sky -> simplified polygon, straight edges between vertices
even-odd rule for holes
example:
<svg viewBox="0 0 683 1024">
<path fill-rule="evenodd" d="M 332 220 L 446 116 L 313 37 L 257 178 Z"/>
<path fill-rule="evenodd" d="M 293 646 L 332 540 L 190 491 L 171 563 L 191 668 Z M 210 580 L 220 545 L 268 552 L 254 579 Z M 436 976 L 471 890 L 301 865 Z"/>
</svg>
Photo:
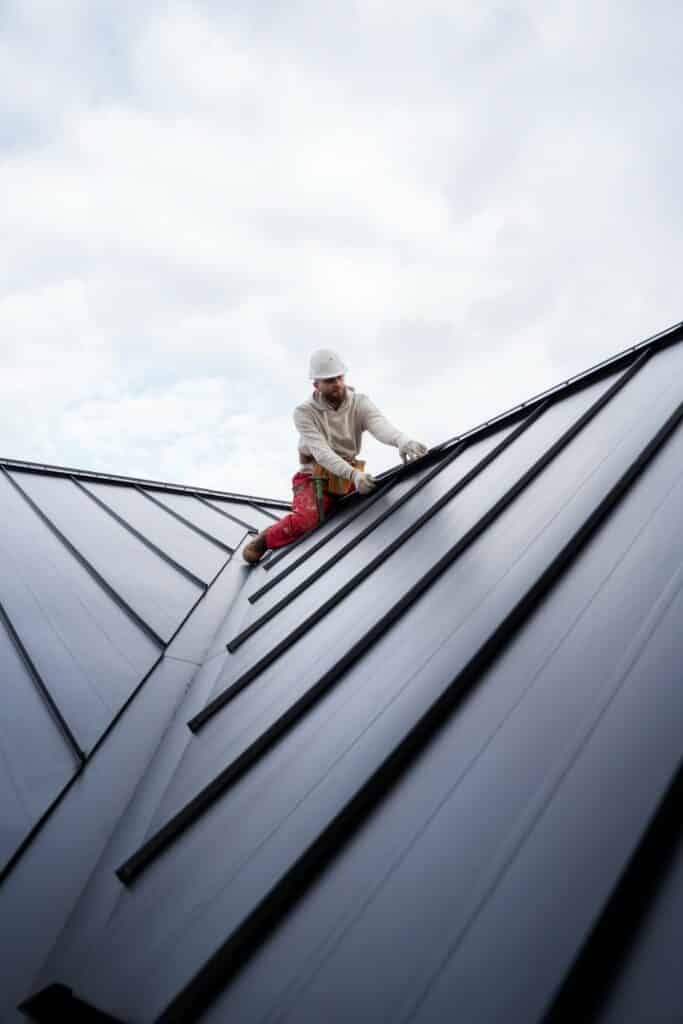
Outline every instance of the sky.
<svg viewBox="0 0 683 1024">
<path fill-rule="evenodd" d="M 450 438 L 683 318 L 682 61 L 683 8 L 679 3 L 588 0 L 465 3 L 458 0 L 249 0 L 158 3 L 154 0 L 0 0 L 0 456 L 286 499 L 297 461 L 292 409 L 309 396 L 308 355 L 318 346 L 336 349 L 349 367 L 348 382 L 370 396 L 397 427 L 428 446 Z M 371 441 L 363 447 L 371 472 L 396 464 L 396 450 Z"/>
</svg>

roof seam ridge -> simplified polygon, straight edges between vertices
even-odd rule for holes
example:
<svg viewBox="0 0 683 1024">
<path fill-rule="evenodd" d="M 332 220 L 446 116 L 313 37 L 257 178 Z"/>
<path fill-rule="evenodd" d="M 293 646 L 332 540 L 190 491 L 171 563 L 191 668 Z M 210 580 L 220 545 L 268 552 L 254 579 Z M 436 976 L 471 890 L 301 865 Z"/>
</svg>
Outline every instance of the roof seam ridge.
<svg viewBox="0 0 683 1024">
<path fill-rule="evenodd" d="M 72 730 L 51 693 L 6 609 L 0 599 L 0 619 L 25 666 L 36 688 L 42 697 L 65 740 L 80 765 L 86 761 L 86 755 L 76 738 Z"/>
<path fill-rule="evenodd" d="M 78 561 L 109 596 L 132 620 L 136 625 L 152 639 L 162 650 L 165 646 L 165 641 L 119 593 L 65 535 L 4 467 L 0 463 L 0 470 L 35 513 L 55 535 L 71 554 Z"/>
<path fill-rule="evenodd" d="M 338 562 L 379 526 L 401 508 L 416 494 L 454 461 L 467 446 L 466 442 L 457 445 L 424 476 L 392 505 L 364 528 L 331 558 L 311 574 L 306 580 L 287 595 L 291 599 L 305 587 L 316 580 L 329 568 L 333 561 Z M 306 555 L 269 581 L 249 598 L 250 603 L 255 603 L 266 593 L 272 589 L 311 555 L 310 550 Z M 232 642 L 238 646 L 242 641 L 241 637 L 252 634 L 245 631 Z M 330 538 L 332 534 L 328 534 L 317 547 L 319 551 Z M 264 615 L 263 620 L 257 620 L 249 629 L 254 633 L 258 627 L 257 623 L 266 620 Z M 229 645 L 228 650 L 234 650 Z"/>
<path fill-rule="evenodd" d="M 174 518 L 210 542 L 232 555 L 235 549 L 195 524 L 191 521 L 149 493 L 148 491 L 136 484 L 135 489 L 144 496 Z"/>
<path fill-rule="evenodd" d="M 239 525 L 249 532 L 258 532 L 254 526 L 224 510 L 219 508 L 201 495 L 197 495 L 198 500 L 207 507 L 218 512 L 222 515 L 238 525 Z"/>
<path fill-rule="evenodd" d="M 181 575 L 203 590 L 207 589 L 207 583 L 176 560 L 147 537 L 112 508 L 102 499 L 96 495 L 84 484 L 71 475 L 70 480 L 96 504 L 101 508 L 126 530 L 136 537 L 139 541 Z"/>
<path fill-rule="evenodd" d="M 368 510 L 387 493 L 398 482 L 399 476 L 395 475 L 362 501 L 355 495 L 350 496 L 357 507 L 334 528 L 324 533 L 323 537 L 295 561 L 283 572 L 292 571 L 314 554 L 326 543 L 337 535 L 351 523 Z M 298 538 L 263 565 L 263 569 L 268 572 L 305 543 L 314 535 L 323 532 L 324 524 L 320 524 L 310 531 Z M 348 498 L 341 503 L 343 509 L 346 505 Z"/>
</svg>

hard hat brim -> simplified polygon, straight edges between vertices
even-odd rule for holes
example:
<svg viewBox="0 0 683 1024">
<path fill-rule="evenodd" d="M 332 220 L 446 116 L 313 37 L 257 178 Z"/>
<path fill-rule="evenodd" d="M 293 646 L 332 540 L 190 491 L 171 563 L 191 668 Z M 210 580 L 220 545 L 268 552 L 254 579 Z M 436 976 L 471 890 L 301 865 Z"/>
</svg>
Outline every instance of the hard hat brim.
<svg viewBox="0 0 683 1024">
<path fill-rule="evenodd" d="M 336 373 L 321 374 L 317 374 L 309 378 L 311 380 L 321 380 L 332 379 L 339 376 L 344 376 L 348 372 L 345 366 L 342 370 Z"/>
</svg>

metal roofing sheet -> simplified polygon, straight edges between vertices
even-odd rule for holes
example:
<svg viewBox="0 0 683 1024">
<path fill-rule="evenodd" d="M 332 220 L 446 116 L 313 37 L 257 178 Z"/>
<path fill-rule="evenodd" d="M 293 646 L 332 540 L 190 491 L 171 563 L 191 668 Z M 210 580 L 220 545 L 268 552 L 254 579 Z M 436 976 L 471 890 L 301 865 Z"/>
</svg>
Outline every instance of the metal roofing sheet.
<svg viewBox="0 0 683 1024">
<path fill-rule="evenodd" d="M 205 584 L 209 584 L 227 560 L 225 550 L 192 530 L 157 505 L 147 500 L 144 494 L 136 489 L 119 485 L 99 483 L 85 483 L 84 488 L 96 496 L 123 519 L 186 570 L 198 577 Z"/>
<path fill-rule="evenodd" d="M 279 517 L 274 510 L 270 510 L 260 507 L 257 503 L 237 504 L 214 498 L 208 500 L 208 504 L 222 512 L 232 516 L 244 522 L 248 523 L 251 528 L 260 531 L 272 525 Z M 279 513 L 284 515 L 284 509 Z"/>
<path fill-rule="evenodd" d="M 83 997 L 123 1019 L 328 1019 L 442 1020 L 456 1009 L 463 1019 L 541 1019 L 575 961 L 678 768 L 683 707 L 678 688 L 683 540 L 680 524 L 683 344 L 651 352 L 644 347 L 614 373 L 535 405 L 527 423 L 504 423 L 512 442 L 463 484 L 461 454 L 367 535 L 362 532 L 385 498 L 327 526 L 266 569 L 231 568 L 249 581 L 213 640 L 197 677 L 205 707 L 231 687 L 230 697 L 183 739 L 180 717 L 159 757 L 164 783 L 145 792 L 145 839 L 119 871 L 131 883 L 96 930 L 75 937 L 64 979 Z M 219 645 L 286 595 L 292 598 L 229 656 Z M 249 607 L 244 599 L 309 550 L 311 556 Z M 195 719 L 199 700 L 189 695 L 181 712 Z M 399 480 L 385 507 L 409 491 Z M 101 883 L 113 897 L 117 883 L 111 875 Z M 231 981 L 212 1009 L 206 1006 Z"/>
<path fill-rule="evenodd" d="M 214 499 L 201 499 L 204 503 L 241 526 L 244 530 L 253 532 L 257 529 L 254 523 L 254 517 L 251 515 L 252 511 L 252 507 Z M 268 518 L 268 524 L 275 520 Z"/>
<path fill-rule="evenodd" d="M 73 482 L 59 478 L 12 471 L 11 476 L 16 485 L 27 494 L 48 519 L 134 612 L 164 641 L 169 638 L 201 594 L 201 589 L 170 566 L 87 497 Z"/>
<path fill-rule="evenodd" d="M 0 458 L 0 465 L 8 470 L 13 469 L 67 479 L 77 479 L 81 482 L 102 482 L 122 484 L 132 487 L 150 488 L 176 494 L 187 495 L 204 499 L 211 498 L 228 501 L 232 504 L 240 506 L 252 505 L 269 510 L 275 515 L 288 508 L 290 504 L 284 500 L 238 494 L 215 489 L 211 489 L 108 473 L 5 458 Z"/>
<path fill-rule="evenodd" d="M 513 558 L 516 558 L 516 552 L 518 551 L 518 547 L 513 544 L 509 545 L 510 537 L 510 529 L 515 523 L 518 529 L 523 526 L 529 532 L 529 526 L 526 522 L 526 516 L 522 515 L 512 516 L 512 510 L 508 510 L 507 516 L 509 521 L 500 527 L 501 536 L 507 546 L 507 550 L 513 552 Z M 579 485 L 574 475 L 566 473 L 566 467 L 560 466 L 557 471 L 558 475 L 558 480 L 566 479 L 567 478 L 572 480 L 573 488 L 575 490 L 579 493 L 581 493 L 581 488 L 578 489 Z M 537 510 L 536 515 L 531 517 L 530 528 L 530 532 L 531 536 L 540 536 L 538 533 L 540 525 L 543 520 L 541 519 L 537 525 L 536 521 L 540 514 Z M 449 577 L 441 578 L 443 579 L 439 582 L 443 590 L 443 586 L 447 585 L 446 589 L 452 591 L 455 585 L 458 589 L 458 582 L 453 578 L 453 574 L 450 574 Z M 230 728 L 234 723 L 231 721 L 225 724 L 223 732 L 228 732 L 227 737 L 221 733 L 221 740 L 226 746 L 229 742 L 230 736 L 229 737 Z M 206 756 L 207 747 L 205 743 L 199 743 L 193 748 L 193 752 L 197 752 L 197 754 Z M 425 633 L 428 632 L 426 623 L 424 623 L 421 630 L 417 631 L 416 636 L 420 638 L 421 643 L 420 646 L 425 642 Z M 401 670 L 401 674 L 405 672 L 405 662 L 410 662 L 411 658 L 407 651 L 403 650 L 402 653 L 402 659 L 403 665 Z M 164 865 L 169 863 L 166 857 L 164 860 L 159 862 L 157 866 L 158 876 L 163 876 L 164 870 Z M 452 607 L 452 602 L 450 601 L 437 599 L 436 604 L 437 607 Z M 429 650 L 433 650 L 433 645 L 435 637 L 430 636 L 422 649 Z M 546 515 L 548 515 L 555 512 L 555 503 L 549 501 Z M 566 536 L 566 530 L 559 529 L 555 531 L 558 539 Z M 588 501 L 589 505 L 595 502 L 592 495 L 587 498 L 586 494 L 583 494 L 584 504 Z M 378 751 L 379 750 L 386 750 L 386 740 L 384 743 L 376 741 Z M 599 462 L 599 452 L 594 452 L 593 464 L 597 461 Z M 478 545 L 481 549 L 482 554 L 485 554 L 485 545 L 480 541 Z M 584 406 L 580 406 L 579 410 L 573 409 L 574 416 L 585 408 L 585 403 Z M 305 654 L 306 656 L 310 656 L 311 652 L 307 643 Z M 286 868 L 286 861 L 281 861 L 281 871 Z M 603 481 L 601 487 L 597 492 L 601 494 L 604 489 L 605 484 Z M 611 472 L 613 477 L 614 472 L 618 473 L 618 466 L 615 466 Z M 515 595 L 518 593 L 518 585 L 512 590 Z M 348 728 L 348 710 L 347 710 L 345 721 Z M 356 727 L 360 726 L 363 717 L 361 716 Z M 252 901 L 256 898 L 254 892 L 252 891 L 251 896 Z M 486 540 L 490 545 L 490 536 L 487 534 Z M 188 775 L 188 769 L 186 764 L 184 775 Z M 274 681 L 274 685 L 279 684 L 281 679 Z M 644 427 L 645 433 L 649 424 L 645 423 Z M 391 672 L 389 677 L 395 680 L 395 677 Z M 591 463 L 589 459 L 588 466 L 589 470 L 591 467 Z M 364 672 L 368 670 L 368 666 L 364 666 Z M 253 712 L 253 707 L 249 707 L 249 712 Z M 176 880 L 174 888 L 178 886 L 178 880 Z M 390 657 L 391 656 L 389 652 L 385 651 L 385 660 L 388 652 Z M 580 514 L 579 521 L 583 521 Z M 410 723 L 410 716 L 406 721 Z M 605 462 L 610 463 L 609 458 Z M 614 462 L 619 463 L 616 458 Z M 430 617 L 433 617 L 433 609 L 431 615 Z M 241 892 L 245 892 L 244 891 L 241 886 Z M 583 398 L 587 398 L 586 393 Z M 536 507 L 531 504 L 531 508 Z M 394 666 L 394 671 L 398 667 Z M 270 699 L 270 694 L 268 694 L 268 699 Z M 272 826 L 272 818 L 270 818 L 271 824 Z M 500 564 L 498 570 L 500 573 Z M 372 674 L 371 672 L 371 678 L 374 678 Z M 500 550 L 504 551 L 505 547 Z M 516 470 L 520 470 L 518 466 Z M 580 477 L 579 483 L 581 483 L 581 479 Z M 287 697 L 291 697 L 290 693 Z M 374 708 L 378 708 L 376 704 Z M 185 837 L 185 841 L 187 841 L 187 837 Z M 590 396 L 595 398 L 595 395 Z M 203 824 L 206 828 L 206 823 Z M 258 860 L 258 857 L 253 858 Z M 290 685 L 292 681 L 290 678 Z M 252 706 L 253 704 L 253 697 L 252 699 Z M 191 837 L 189 841 L 191 844 Z M 370 657 L 373 657 L 371 653 Z M 244 885 L 244 879 L 242 881 Z M 523 551 L 523 546 L 521 550 Z"/>
<path fill-rule="evenodd" d="M 36 685 L 31 673 L 7 630 L 0 620 L 0 664 L 2 668 L 3 706 L 0 724 L 0 872 L 53 800 L 76 771 L 78 762 Z"/>
<path fill-rule="evenodd" d="M 282 1020 L 346 1020 L 366 1014 L 369 1019 L 409 1020 L 421 994 L 442 967 L 450 948 L 455 952 L 509 868 L 549 796 L 553 779 L 558 786 L 588 728 L 598 722 L 623 655 L 623 637 L 636 636 L 683 563 L 683 536 L 677 517 L 683 492 L 680 441 L 664 451 L 563 580 L 439 732 L 321 880 L 216 1007 L 207 1019 L 258 1020 L 277 1005 Z M 601 815 L 582 797 L 566 815 L 573 828 L 567 859 L 558 859 L 568 880 L 552 886 L 545 881 L 549 864 L 537 865 L 537 877 L 501 908 L 496 930 L 512 935 L 529 963 L 510 969 L 515 955 L 510 947 L 499 958 L 494 995 L 485 992 L 491 955 L 469 965 L 445 991 L 450 1015 L 467 1020 L 540 1019 L 524 1002 L 524 988 L 533 987 L 540 950 L 530 951 L 525 939 L 529 920 L 538 905 L 539 938 L 547 948 L 557 935 L 567 936 L 570 920 L 565 887 L 579 855 L 598 858 L 598 846 L 612 839 L 618 808 L 603 802 Z M 593 916 L 599 903 L 576 892 L 570 904 Z M 613 746 L 605 754 L 617 773 L 624 773 L 624 763 Z M 497 1009 L 467 1003 L 473 992 L 496 1001 Z M 681 716 L 681 704 L 666 702 L 659 711 Z M 633 763 L 636 776 L 650 776 L 649 764 Z M 604 770 L 593 776 L 599 803 Z M 444 1003 L 424 1020 L 444 1019 Z M 262 990 L 254 986 L 255 978 L 270 980 Z M 521 1002 L 511 1004 L 511 987 Z M 652 701 L 662 698 L 655 685 Z M 622 756 L 631 759 L 622 741 Z"/>
<path fill-rule="evenodd" d="M 0 582 L 0 601 L 35 665 L 84 749 L 91 747 L 138 682 L 158 657 L 159 647 L 99 585 L 82 565 L 27 505 L 4 476 L 0 475 L 0 511 L 3 521 L 3 536 L 0 542 L 4 567 Z"/>
<path fill-rule="evenodd" d="M 641 847 L 614 895 L 605 918 L 592 936 L 578 969 L 554 1005 L 547 1024 L 559 1024 L 571 1014 L 578 1020 L 594 1020 L 604 1024 L 620 1024 L 645 1011 L 650 1020 L 663 1024 L 678 1024 L 683 1018 L 683 979 L 680 968 L 681 922 L 683 918 L 683 831 L 680 810 L 683 793 L 683 775 L 680 771 L 676 782 L 666 795 Z"/>
<path fill-rule="evenodd" d="M 244 526 L 240 523 L 234 522 L 218 512 L 207 503 L 190 496 L 174 494 L 169 492 L 160 492 L 149 489 L 144 492 L 150 497 L 175 513 L 210 537 L 234 550 L 239 545 L 245 534 Z"/>
<path fill-rule="evenodd" d="M 505 564 L 504 551 L 512 552 L 513 562 L 518 560 L 518 552 L 524 552 L 525 544 L 514 543 L 514 531 L 525 530 L 530 537 L 536 536 L 544 541 L 539 550 L 545 562 L 549 555 L 543 556 L 543 550 L 556 544 L 562 536 L 567 537 L 562 521 L 566 520 L 568 525 L 574 522 L 583 522 L 600 495 L 609 487 L 608 480 L 616 481 L 633 457 L 632 448 L 624 447 L 622 459 L 618 443 L 615 448 L 607 446 L 607 458 L 603 447 L 582 446 L 577 441 L 562 453 L 546 472 L 555 473 L 556 479 L 547 489 L 545 500 L 546 511 L 538 502 L 543 496 L 540 479 L 536 487 L 532 485 L 525 496 L 526 502 L 525 510 L 521 514 L 512 505 L 501 518 L 500 522 L 489 528 L 485 537 L 479 540 L 475 546 L 480 548 L 482 555 L 488 555 L 488 559 L 500 572 L 500 566 Z M 671 371 L 670 360 L 664 359 L 658 373 L 651 374 L 645 387 L 639 391 L 644 408 L 651 404 L 651 388 L 655 388 L 663 399 L 656 408 L 656 413 L 648 418 L 646 414 L 634 417 L 634 430 L 647 442 L 655 426 L 667 414 L 665 378 Z M 424 620 L 409 632 L 417 639 L 416 646 L 432 653 L 438 636 L 432 631 L 425 644 L 425 637 L 429 632 L 430 621 L 434 616 L 434 608 L 453 608 L 452 602 L 445 598 L 445 593 L 440 599 L 438 593 L 432 594 L 432 607 L 427 621 Z M 602 426 L 606 432 L 605 436 L 616 442 L 623 436 L 626 425 L 631 423 L 631 417 L 627 415 L 627 424 L 624 420 L 624 412 L 629 406 L 622 406 L 622 416 L 615 413 L 616 406 L 605 408 Z M 392 652 L 387 650 L 385 641 L 380 646 L 384 647 L 384 671 L 394 682 L 405 674 L 413 660 L 412 651 L 402 647 L 400 668 Z M 458 586 L 457 574 L 452 573 L 441 579 L 435 589 L 448 590 L 453 593 L 463 592 L 462 585 Z M 363 695 L 367 701 L 367 679 L 386 678 L 384 674 L 377 676 L 372 670 L 372 663 L 375 659 L 376 650 L 368 654 L 363 668 L 366 690 Z M 229 743 L 231 727 L 239 733 L 239 723 L 234 721 L 234 715 L 224 729 L 229 735 L 221 734 L 221 742 Z M 517 597 L 520 590 L 518 581 L 514 580 L 514 586 L 510 587 L 509 581 L 505 580 L 512 597 Z M 344 719 L 336 718 L 338 732 L 342 723 L 348 727 L 349 721 L 349 710 L 347 706 Z M 501 613 L 499 600 L 493 602 L 494 610 L 498 606 L 492 622 L 500 621 Z M 375 740 L 375 749 L 387 751 L 387 738 L 383 741 Z M 573 493 L 573 502 L 585 507 L 585 512 L 571 508 L 570 497 Z M 415 707 L 405 720 L 406 724 L 415 719 L 416 711 Z M 192 749 L 204 755 L 206 749 L 203 743 Z M 254 702 L 253 697 L 247 710 L 248 714 L 254 714 Z M 494 533 L 500 533 L 502 545 L 496 545 Z M 244 877 L 242 875 L 239 896 L 244 894 Z M 253 903 L 259 902 L 253 890 L 250 897 Z M 307 641 L 305 656 L 311 656 L 310 646 Z M 286 861 L 281 861 L 280 871 L 286 871 Z M 670 402 L 676 397 L 669 388 Z M 410 625 L 404 617 L 402 628 Z M 290 686 L 296 681 L 290 677 L 287 681 Z M 161 861 L 156 867 L 163 874 Z M 356 728 L 360 727 L 363 720 L 362 714 Z M 561 487 L 565 487 L 566 497 L 562 495 Z M 292 700 L 291 689 L 286 699 Z M 376 691 L 373 706 L 376 712 Z M 582 472 L 577 474 L 578 466 L 582 466 Z M 537 560 L 537 556 L 531 559 L 531 565 Z M 272 685 L 278 685 L 279 680 L 273 680 Z M 216 812 L 212 811 L 210 816 L 215 819 Z M 190 774 L 186 766 L 185 775 Z M 559 504 L 561 513 L 556 512 Z M 255 855 L 253 859 L 258 860 L 259 856 Z M 470 592 L 467 598 L 472 599 Z M 636 437 L 634 443 L 639 444 Z M 609 409 L 613 415 L 608 415 Z"/>
</svg>

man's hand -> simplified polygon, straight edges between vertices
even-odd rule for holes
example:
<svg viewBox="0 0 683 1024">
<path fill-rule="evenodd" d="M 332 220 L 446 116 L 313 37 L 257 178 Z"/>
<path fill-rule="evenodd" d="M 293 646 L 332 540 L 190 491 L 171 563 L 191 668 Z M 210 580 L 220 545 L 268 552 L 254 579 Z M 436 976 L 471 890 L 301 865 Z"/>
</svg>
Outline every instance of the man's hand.
<svg viewBox="0 0 683 1024">
<path fill-rule="evenodd" d="M 423 456 L 427 453 L 428 449 L 424 444 L 410 439 L 399 446 L 399 454 L 404 463 L 408 463 L 417 459 Z"/>
<path fill-rule="evenodd" d="M 374 479 L 370 474 L 362 472 L 354 469 L 352 478 L 356 491 L 362 495 L 369 495 L 375 487 L 376 483 Z"/>
</svg>

